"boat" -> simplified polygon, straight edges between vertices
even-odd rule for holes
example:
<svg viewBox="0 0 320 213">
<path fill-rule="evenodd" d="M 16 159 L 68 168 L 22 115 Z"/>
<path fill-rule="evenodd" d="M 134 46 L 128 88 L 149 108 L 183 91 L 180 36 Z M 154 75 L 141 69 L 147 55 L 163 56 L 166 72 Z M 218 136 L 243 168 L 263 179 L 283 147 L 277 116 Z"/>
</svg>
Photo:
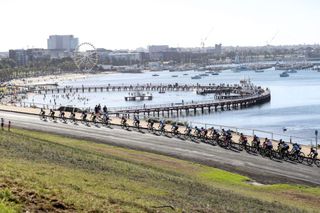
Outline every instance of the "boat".
<svg viewBox="0 0 320 213">
<path fill-rule="evenodd" d="M 219 75 L 219 72 L 212 72 L 211 75 Z"/>
<path fill-rule="evenodd" d="M 185 75 L 185 76 L 190 74 L 187 73 L 182 74 Z"/>
<path fill-rule="evenodd" d="M 206 73 L 202 73 L 204 74 L 199 74 L 199 76 L 205 77 L 210 75 Z"/>
<path fill-rule="evenodd" d="M 282 72 L 280 75 L 280 77 L 289 77 L 289 76 L 288 72 L 284 71 L 286 72 Z"/>
<path fill-rule="evenodd" d="M 193 76 L 192 75 L 191 79 L 201 79 L 201 76 L 197 75 Z"/>
<path fill-rule="evenodd" d="M 292 69 L 287 72 L 289 73 L 297 73 L 297 70 Z"/>
<path fill-rule="evenodd" d="M 260 73 L 264 72 L 264 70 L 255 70 L 256 73 Z"/>
<path fill-rule="evenodd" d="M 151 76 L 160 76 L 158 74 L 154 74 Z"/>
<path fill-rule="evenodd" d="M 170 77 L 178 77 L 178 75 L 173 75 Z"/>
<path fill-rule="evenodd" d="M 235 67 L 231 70 L 234 72 L 248 71 L 250 69 L 246 66 L 242 65 L 240 66 Z"/>
</svg>

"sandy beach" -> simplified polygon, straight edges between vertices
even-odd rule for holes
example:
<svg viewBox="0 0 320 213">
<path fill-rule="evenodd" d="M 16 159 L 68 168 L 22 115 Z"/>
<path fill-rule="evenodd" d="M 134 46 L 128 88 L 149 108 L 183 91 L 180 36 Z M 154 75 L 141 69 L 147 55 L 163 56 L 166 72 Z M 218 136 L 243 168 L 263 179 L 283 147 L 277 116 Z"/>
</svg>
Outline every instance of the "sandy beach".
<svg viewBox="0 0 320 213">
<path fill-rule="evenodd" d="M 55 83 L 59 84 L 59 82 L 66 81 L 73 81 L 81 79 L 85 79 L 89 77 L 103 75 L 111 74 L 114 72 L 103 72 L 101 73 L 69 73 L 58 75 L 49 75 L 45 76 L 33 77 L 21 79 L 15 79 L 8 82 L 8 83 L 19 86 L 29 86 L 43 84 L 55 84 Z"/>
</svg>

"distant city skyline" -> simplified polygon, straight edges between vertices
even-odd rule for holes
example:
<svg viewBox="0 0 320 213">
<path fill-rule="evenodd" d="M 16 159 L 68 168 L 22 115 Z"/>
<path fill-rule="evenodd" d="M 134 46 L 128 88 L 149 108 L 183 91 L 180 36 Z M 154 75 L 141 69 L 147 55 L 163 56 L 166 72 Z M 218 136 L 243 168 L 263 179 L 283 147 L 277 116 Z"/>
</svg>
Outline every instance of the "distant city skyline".
<svg viewBox="0 0 320 213">
<path fill-rule="evenodd" d="M 320 1 L 314 0 L 244 0 L 240 1 L 232 0 L 139 0 L 132 1 L 128 0 L 107 1 L 97 0 L 86 1 L 82 0 L 54 1 L 32 0 L 25 1 L 21 0 L 1 0 L 0 5 L 1 10 L 0 17 L 2 27 L 0 38 L 0 53 L 10 49 L 47 48 L 48 35 L 73 35 L 78 38 L 80 42 L 90 42 L 98 48 L 117 49 L 135 49 L 141 47 L 145 48 L 149 45 L 168 45 L 174 47 L 188 47 L 213 46 L 217 43 L 222 43 L 223 46 L 263 46 L 268 44 L 273 45 L 316 44 L 320 44 L 320 29 L 316 23 L 320 18 Z"/>
</svg>

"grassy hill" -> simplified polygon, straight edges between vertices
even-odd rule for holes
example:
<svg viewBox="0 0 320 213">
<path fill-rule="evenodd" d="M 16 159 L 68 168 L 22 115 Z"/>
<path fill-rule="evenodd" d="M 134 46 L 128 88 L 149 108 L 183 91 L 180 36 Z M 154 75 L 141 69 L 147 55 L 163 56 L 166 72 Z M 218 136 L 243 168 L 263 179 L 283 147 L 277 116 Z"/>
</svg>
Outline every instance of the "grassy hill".
<svg viewBox="0 0 320 213">
<path fill-rule="evenodd" d="M 28 210 L 32 212 L 42 211 L 53 212 L 287 212 L 317 212 L 320 208 L 320 188 L 295 185 L 280 184 L 274 185 L 252 185 L 249 178 L 221 170 L 186 161 L 155 154 L 125 149 L 98 143 L 39 132 L 15 129 L 11 132 L 0 131 L 0 212 L 19 212 Z"/>
</svg>

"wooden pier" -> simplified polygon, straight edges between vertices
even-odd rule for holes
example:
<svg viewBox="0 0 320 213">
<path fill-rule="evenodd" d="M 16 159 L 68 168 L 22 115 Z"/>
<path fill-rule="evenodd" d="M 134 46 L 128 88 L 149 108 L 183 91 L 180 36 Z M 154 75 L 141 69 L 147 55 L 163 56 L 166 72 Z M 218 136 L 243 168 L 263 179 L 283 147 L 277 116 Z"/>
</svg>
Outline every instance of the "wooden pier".
<svg viewBox="0 0 320 213">
<path fill-rule="evenodd" d="M 172 91 L 170 92 L 181 91 L 190 92 L 195 91 L 199 94 L 215 93 L 215 95 L 212 100 L 200 102 L 188 102 L 154 105 L 148 105 L 144 104 L 143 106 L 113 108 L 111 107 L 108 108 L 111 114 L 131 116 L 129 114 L 143 114 L 144 116 L 163 117 L 186 115 L 201 113 L 210 113 L 214 111 L 221 110 L 241 109 L 242 108 L 265 103 L 271 101 L 271 95 L 269 90 L 253 85 L 250 81 L 240 81 L 240 84 L 235 84 L 231 85 L 227 84 L 223 84 L 217 85 L 213 84 L 205 85 L 195 84 L 191 85 L 174 83 L 176 84 L 154 84 L 132 85 L 113 85 L 90 87 L 91 86 L 54 88 L 32 88 L 27 92 L 36 92 L 42 94 L 89 92 L 113 92 L 128 91 L 130 94 L 124 98 L 128 101 L 132 100 L 134 101 L 139 99 L 147 100 L 151 98 L 148 95 L 129 95 L 137 92 L 138 90 L 140 94 L 149 93 L 149 94 L 153 91 Z"/>
<path fill-rule="evenodd" d="M 113 92 L 134 91 L 165 91 L 163 92 L 170 91 L 187 91 L 185 92 L 191 91 L 210 90 L 211 93 L 229 93 L 235 90 L 239 89 L 240 85 L 230 85 L 226 84 L 218 85 L 213 84 L 205 85 L 196 84 L 194 85 L 181 84 L 175 83 L 177 84 L 155 84 L 133 85 L 117 85 L 95 86 L 71 87 L 65 86 L 67 87 L 45 88 L 29 88 L 28 91 L 41 94 L 48 94 L 71 93 L 77 93 L 82 92 L 80 93 L 91 92 Z"/>
<path fill-rule="evenodd" d="M 190 115 L 192 112 L 195 116 L 199 110 L 202 114 L 206 112 L 211 113 L 209 112 L 220 110 L 224 110 L 239 109 L 255 105 L 266 103 L 271 100 L 271 95 L 269 90 L 265 90 L 260 93 L 249 96 L 235 98 L 233 97 L 229 99 L 225 99 L 209 101 L 199 102 L 182 103 L 172 104 L 154 105 L 138 107 L 111 108 L 110 107 L 111 112 L 119 115 L 122 114 L 129 116 L 131 114 L 142 114 L 145 116 L 161 117 L 166 117 L 184 115 Z"/>
</svg>

